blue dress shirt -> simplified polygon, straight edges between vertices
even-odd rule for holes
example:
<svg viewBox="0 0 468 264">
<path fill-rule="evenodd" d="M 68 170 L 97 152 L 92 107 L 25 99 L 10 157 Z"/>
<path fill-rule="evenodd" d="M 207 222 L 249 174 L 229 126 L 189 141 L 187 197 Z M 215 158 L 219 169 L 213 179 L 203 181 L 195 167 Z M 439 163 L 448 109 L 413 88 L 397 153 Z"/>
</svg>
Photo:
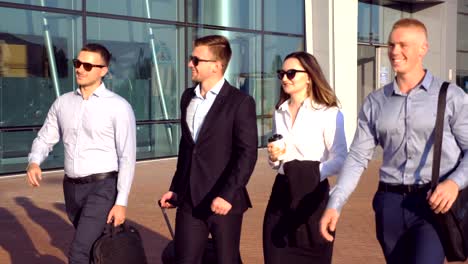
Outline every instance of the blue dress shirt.
<svg viewBox="0 0 468 264">
<path fill-rule="evenodd" d="M 29 162 L 40 164 L 45 160 L 55 144 L 62 138 L 64 146 L 64 169 L 67 176 L 74 178 L 82 177 L 97 173 L 113 171 L 118 171 L 117 194 L 116 205 L 127 206 L 128 197 L 133 179 L 136 159 L 136 125 L 133 110 L 127 101 L 118 95 L 106 89 L 103 82 L 87 100 L 83 99 L 80 89 L 65 94 L 56 99 L 49 111 L 46 120 L 33 143 L 29 158 Z"/>
<path fill-rule="evenodd" d="M 371 159 L 376 146 L 380 145 L 383 149 L 383 162 L 379 172 L 380 181 L 393 184 L 423 184 L 431 182 L 433 153 L 433 137 L 437 108 L 438 94 L 443 81 L 434 76 L 427 70 L 425 76 L 420 84 L 407 94 L 401 93 L 396 80 L 375 91 L 368 95 L 362 107 L 358 117 L 358 126 L 347 158 L 341 172 L 338 177 L 336 186 L 332 190 L 328 208 L 334 208 L 340 211 L 357 184 L 361 175 Z M 468 97 L 462 89 L 451 83 L 448 90 L 444 126 L 440 173 L 441 177 L 447 177 L 455 182 L 461 189 L 466 187 L 468 183 Z M 456 166 L 456 170 L 449 174 Z M 460 159 L 463 153 L 464 157 Z"/>
</svg>

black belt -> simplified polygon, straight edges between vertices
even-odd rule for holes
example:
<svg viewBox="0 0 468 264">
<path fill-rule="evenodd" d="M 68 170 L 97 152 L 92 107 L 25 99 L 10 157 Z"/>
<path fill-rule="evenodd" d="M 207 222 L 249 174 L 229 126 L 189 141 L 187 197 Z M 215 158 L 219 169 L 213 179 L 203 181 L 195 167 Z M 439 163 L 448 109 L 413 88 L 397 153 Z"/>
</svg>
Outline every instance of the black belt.
<svg viewBox="0 0 468 264">
<path fill-rule="evenodd" d="M 72 178 L 66 175 L 65 176 L 65 181 L 74 184 L 85 184 L 94 182 L 110 178 L 117 178 L 119 172 L 115 171 L 111 171 L 113 172 L 109 172 L 92 174 L 88 176 L 76 178 Z"/>
<path fill-rule="evenodd" d="M 430 183 L 424 184 L 413 184 L 409 185 L 397 184 L 392 184 L 381 182 L 379 182 L 378 189 L 378 191 L 385 192 L 390 192 L 402 194 L 406 194 L 422 192 L 427 192 L 430 188 L 431 187 Z"/>
</svg>

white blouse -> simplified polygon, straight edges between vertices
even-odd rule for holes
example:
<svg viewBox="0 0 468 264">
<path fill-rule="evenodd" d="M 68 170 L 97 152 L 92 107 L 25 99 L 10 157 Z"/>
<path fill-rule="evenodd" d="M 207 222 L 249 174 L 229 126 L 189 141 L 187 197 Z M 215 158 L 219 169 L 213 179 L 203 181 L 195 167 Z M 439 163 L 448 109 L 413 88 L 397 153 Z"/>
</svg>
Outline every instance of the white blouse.
<svg viewBox="0 0 468 264">
<path fill-rule="evenodd" d="M 344 129 L 344 120 L 343 115 L 337 107 L 327 107 L 313 103 L 311 99 L 307 98 L 299 109 L 293 126 L 288 105 L 290 100 L 285 101 L 273 115 L 274 133 L 281 134 L 286 144 L 286 153 L 281 156 L 283 160 L 274 162 L 268 159 L 272 168 L 277 169 L 279 173 L 284 174 L 283 163 L 294 160 L 304 160 L 321 161 L 320 167 L 321 181 L 332 175 L 336 175 L 340 170 L 343 164 L 347 154 L 347 147 Z"/>
</svg>

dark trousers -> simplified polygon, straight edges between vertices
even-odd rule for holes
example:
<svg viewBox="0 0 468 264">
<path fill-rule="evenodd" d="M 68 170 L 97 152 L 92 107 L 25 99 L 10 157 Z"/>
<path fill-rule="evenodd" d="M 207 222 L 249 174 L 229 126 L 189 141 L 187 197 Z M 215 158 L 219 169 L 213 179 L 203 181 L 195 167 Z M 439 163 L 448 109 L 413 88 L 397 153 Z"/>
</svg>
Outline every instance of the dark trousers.
<svg viewBox="0 0 468 264">
<path fill-rule="evenodd" d="M 202 260 L 204 250 L 207 244 L 209 233 L 212 236 L 216 250 L 219 264 L 240 264 L 240 259 L 239 248 L 240 244 L 241 228 L 243 217 L 242 213 L 235 214 L 229 213 L 225 216 L 210 214 L 209 207 L 205 207 L 202 211 L 192 209 L 190 205 L 186 204 L 178 208 L 176 215 L 175 244 L 176 264 L 200 264 Z"/>
<path fill-rule="evenodd" d="M 404 194 L 378 191 L 375 195 L 373 201 L 373 206 L 375 213 L 376 228 L 377 238 L 383 250 L 387 263 L 394 264 L 440 264 L 444 263 L 444 252 L 438 236 L 432 224 L 432 219 L 431 210 L 426 199 L 426 191 L 421 191 L 416 193 Z"/>
<path fill-rule="evenodd" d="M 115 203 L 117 192 L 116 186 L 117 182 L 117 178 L 111 178 L 85 184 L 74 184 L 64 180 L 63 186 L 65 201 L 66 211 L 70 220 L 75 228 L 75 234 L 69 252 L 69 264 L 90 264 L 92 245 L 102 233 L 107 220 L 108 213 Z"/>
<path fill-rule="evenodd" d="M 331 263 L 333 247 L 333 243 L 326 241 L 321 235 L 319 231 L 319 222 L 327 203 L 329 186 L 327 180 L 319 183 L 315 191 L 301 200 L 296 208 L 291 209 L 291 196 L 288 178 L 284 175 L 278 174 L 273 185 L 271 196 L 265 213 L 263 227 L 263 242 L 264 260 L 266 264 L 278 264 L 291 263 L 295 264 L 324 263 Z"/>
</svg>

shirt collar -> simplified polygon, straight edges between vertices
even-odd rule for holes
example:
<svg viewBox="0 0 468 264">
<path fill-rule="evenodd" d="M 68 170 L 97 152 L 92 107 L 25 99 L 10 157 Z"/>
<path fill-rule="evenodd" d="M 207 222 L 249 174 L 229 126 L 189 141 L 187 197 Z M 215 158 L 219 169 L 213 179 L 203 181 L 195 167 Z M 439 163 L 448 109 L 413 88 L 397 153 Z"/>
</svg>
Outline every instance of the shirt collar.
<svg viewBox="0 0 468 264">
<path fill-rule="evenodd" d="M 225 82 L 225 79 L 223 78 L 215 84 L 212 89 L 210 89 L 206 95 L 207 98 L 210 94 L 211 94 L 215 96 L 218 95 Z M 199 98 L 203 98 L 201 95 L 200 88 L 201 90 L 201 85 L 199 84 L 197 84 L 194 91 L 196 96 Z"/>
<path fill-rule="evenodd" d="M 309 97 L 305 99 L 302 104 L 301 107 L 302 108 L 308 109 L 313 107 L 316 109 L 320 108 L 320 105 L 315 103 L 312 101 L 311 97 Z M 288 105 L 290 101 L 290 99 L 288 99 L 280 105 L 278 109 L 278 110 L 283 111 L 288 111 L 289 109 Z"/>
<path fill-rule="evenodd" d="M 108 91 L 105 86 L 104 82 L 101 82 L 100 86 L 92 93 L 92 96 L 103 97 L 107 94 Z M 76 89 L 75 92 L 76 95 L 78 95 L 82 96 L 81 89 Z"/>
<path fill-rule="evenodd" d="M 425 70 L 425 74 L 423 80 L 413 89 L 420 88 L 421 88 L 427 91 L 430 89 L 433 78 L 433 75 L 427 70 Z M 403 95 L 397 83 L 396 76 L 393 81 L 393 94 Z"/>
</svg>

